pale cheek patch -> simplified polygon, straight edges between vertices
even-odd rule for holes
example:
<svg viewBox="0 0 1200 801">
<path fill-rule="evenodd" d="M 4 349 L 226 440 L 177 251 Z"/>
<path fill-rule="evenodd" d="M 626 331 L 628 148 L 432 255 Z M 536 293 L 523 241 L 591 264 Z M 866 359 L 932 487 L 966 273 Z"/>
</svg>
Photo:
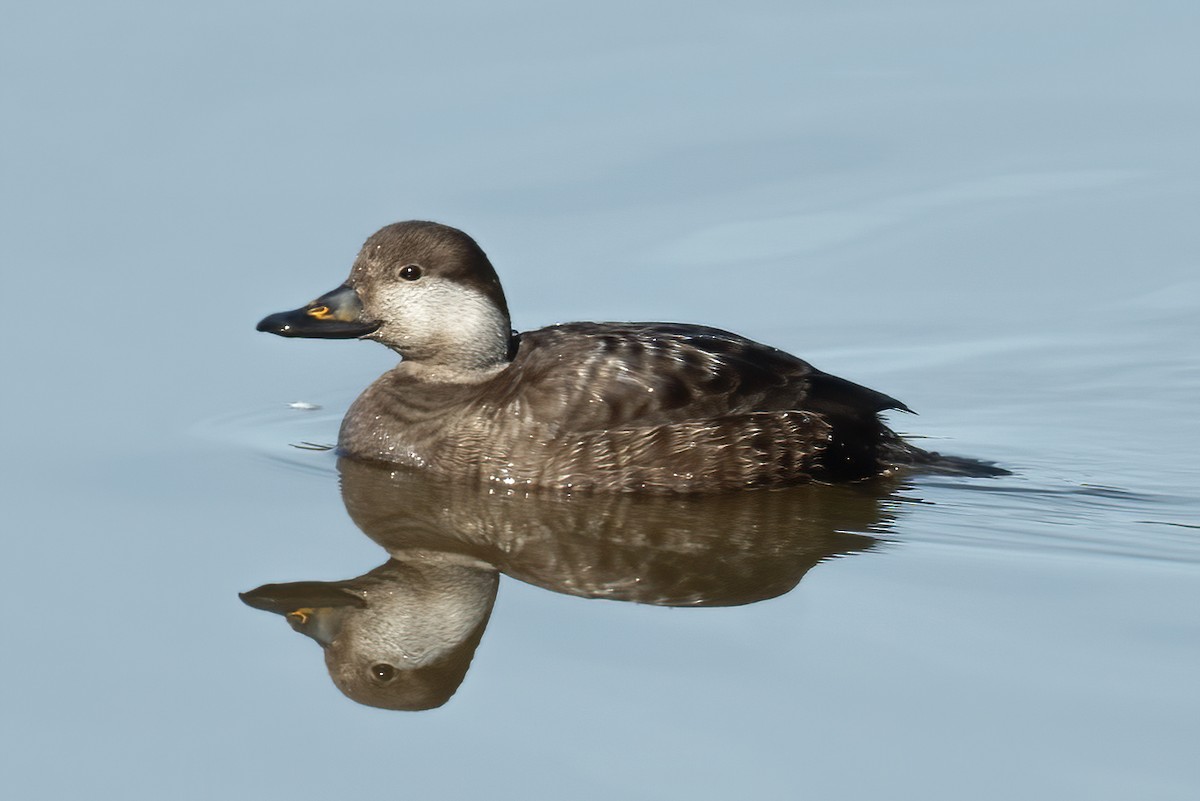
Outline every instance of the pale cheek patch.
<svg viewBox="0 0 1200 801">
<path fill-rule="evenodd" d="M 378 316 L 386 321 L 380 332 L 385 343 L 396 347 L 402 352 L 411 351 L 413 356 L 438 357 L 441 353 L 456 359 L 484 356 L 504 344 L 509 334 L 507 320 L 485 295 L 461 284 L 443 279 L 427 277 L 410 284 L 398 284 L 387 289 L 379 298 Z"/>
</svg>

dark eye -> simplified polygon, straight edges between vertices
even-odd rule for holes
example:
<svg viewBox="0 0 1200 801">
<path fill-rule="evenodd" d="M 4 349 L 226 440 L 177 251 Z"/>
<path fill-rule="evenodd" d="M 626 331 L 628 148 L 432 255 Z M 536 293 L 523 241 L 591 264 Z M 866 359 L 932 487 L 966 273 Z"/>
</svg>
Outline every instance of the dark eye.
<svg viewBox="0 0 1200 801">
<path fill-rule="evenodd" d="M 396 674 L 396 669 L 391 665 L 384 663 L 380 663 L 371 666 L 370 671 L 375 678 L 382 682 L 387 682 L 394 678 Z"/>
<path fill-rule="evenodd" d="M 411 264 L 401 268 L 398 275 L 403 279 L 409 281 L 417 281 L 422 275 L 422 270 L 419 265 Z"/>
</svg>

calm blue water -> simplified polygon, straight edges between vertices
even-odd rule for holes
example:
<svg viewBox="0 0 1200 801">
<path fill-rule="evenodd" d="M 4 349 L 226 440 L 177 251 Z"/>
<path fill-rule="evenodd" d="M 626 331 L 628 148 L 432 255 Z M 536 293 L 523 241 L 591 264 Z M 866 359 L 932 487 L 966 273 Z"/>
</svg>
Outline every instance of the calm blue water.
<svg viewBox="0 0 1200 801">
<path fill-rule="evenodd" d="M 0 746 L 6 788 L 17 798 L 282 798 L 388 794 L 514 798 L 984 798 L 1194 799 L 1200 790 L 1200 469 L 1200 278 L 1197 10 L 1175 2 L 1087 4 L 1061 1 L 988 8 L 949 3 L 812 7 L 756 2 L 735 9 L 678 4 L 401 6 L 65 4 L 12 8 L 0 33 L 1 257 L 10 294 L 4 360 L 6 654 Z M 332 443 L 345 405 L 393 359 L 369 343 L 286 341 L 253 332 L 262 314 L 300 304 L 341 282 L 361 241 L 382 223 L 414 217 L 439 219 L 473 233 L 497 265 L 519 328 L 575 319 L 657 319 L 714 324 L 790 350 L 827 370 L 901 398 L 921 414 L 892 422 L 936 449 L 1000 461 L 1015 474 L 995 481 L 919 477 L 865 496 L 805 499 L 827 534 L 767 541 L 790 572 L 749 559 L 747 587 L 795 588 L 750 605 L 676 609 L 554 592 L 536 560 L 509 564 L 485 630 L 463 684 L 442 708 L 416 713 L 377 710 L 348 701 L 330 682 L 318 646 L 236 596 L 265 582 L 352 579 L 384 563 L 388 554 L 350 521 L 332 454 L 292 445 Z M 543 545 L 577 570 L 600 564 L 583 545 L 551 536 Z"/>
</svg>

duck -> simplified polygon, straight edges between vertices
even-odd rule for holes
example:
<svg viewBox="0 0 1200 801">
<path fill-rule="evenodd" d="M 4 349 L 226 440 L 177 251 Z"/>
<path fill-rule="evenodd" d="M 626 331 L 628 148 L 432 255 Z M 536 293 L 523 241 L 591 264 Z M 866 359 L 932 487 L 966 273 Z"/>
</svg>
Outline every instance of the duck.
<svg viewBox="0 0 1200 801">
<path fill-rule="evenodd" d="M 652 322 L 571 322 L 519 333 L 512 329 L 507 301 L 495 268 L 479 244 L 462 230 L 426 220 L 389 224 L 367 238 L 342 285 L 297 309 L 268 315 L 256 329 L 285 337 L 371 340 L 399 354 L 399 364 L 378 378 L 350 405 L 339 430 L 337 450 L 345 457 L 422 471 L 446 478 L 528 490 L 669 493 L 701 493 L 866 480 L 917 465 L 963 468 L 968 462 L 917 448 L 890 429 L 881 415 L 912 410 L 895 398 L 820 370 L 787 352 L 717 328 L 688 324 Z"/>
</svg>

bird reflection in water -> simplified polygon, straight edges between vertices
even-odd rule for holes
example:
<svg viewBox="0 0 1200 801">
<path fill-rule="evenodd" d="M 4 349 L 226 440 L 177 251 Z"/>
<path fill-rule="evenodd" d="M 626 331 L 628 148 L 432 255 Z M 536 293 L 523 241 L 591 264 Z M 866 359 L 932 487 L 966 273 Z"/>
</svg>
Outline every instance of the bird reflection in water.
<svg viewBox="0 0 1200 801">
<path fill-rule="evenodd" d="M 737 606 L 788 593 L 818 561 L 869 549 L 889 527 L 898 505 L 895 482 L 878 481 L 840 486 L 815 485 L 708 496 L 643 496 L 629 493 L 578 495 L 537 493 L 449 483 L 412 472 L 343 458 L 339 462 L 343 499 L 353 522 L 391 555 L 385 564 L 357 578 L 337 582 L 307 581 L 265 585 L 240 596 L 249 606 L 283 614 L 294 629 L 321 643 L 332 680 L 351 699 L 370 706 L 403 710 L 429 709 L 446 703 L 462 682 L 493 608 L 501 573 L 557 593 L 666 606 Z"/>
</svg>

